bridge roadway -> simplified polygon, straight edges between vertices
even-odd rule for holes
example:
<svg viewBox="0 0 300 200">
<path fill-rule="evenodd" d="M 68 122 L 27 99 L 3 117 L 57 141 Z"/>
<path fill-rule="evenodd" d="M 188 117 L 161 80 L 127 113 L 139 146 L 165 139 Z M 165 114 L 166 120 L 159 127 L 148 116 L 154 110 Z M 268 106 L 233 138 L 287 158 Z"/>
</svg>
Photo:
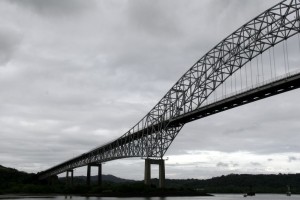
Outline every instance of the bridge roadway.
<svg viewBox="0 0 300 200">
<path fill-rule="evenodd" d="M 68 170 L 87 165 L 88 164 L 92 164 L 104 162 L 110 160 L 117 159 L 115 158 L 111 158 L 106 160 L 92 161 L 91 163 L 90 157 L 94 156 L 95 154 L 104 153 L 112 150 L 112 148 L 116 148 L 121 145 L 125 145 L 133 141 L 147 136 L 153 134 L 156 129 L 167 124 L 172 127 L 181 126 L 185 124 L 196 120 L 202 118 L 233 108 L 278 94 L 299 88 L 300 86 L 300 72 L 296 72 L 298 73 L 289 74 L 275 79 L 255 87 L 247 89 L 238 93 L 231 94 L 220 100 L 215 101 L 197 109 L 191 112 L 180 115 L 173 119 L 164 121 L 164 124 L 157 124 L 145 129 L 135 132 L 128 136 L 119 138 L 115 140 L 100 147 L 94 149 L 88 152 L 53 167 L 39 174 L 43 178 L 64 172 Z M 52 174 L 48 174 L 47 171 L 51 173 Z"/>
</svg>

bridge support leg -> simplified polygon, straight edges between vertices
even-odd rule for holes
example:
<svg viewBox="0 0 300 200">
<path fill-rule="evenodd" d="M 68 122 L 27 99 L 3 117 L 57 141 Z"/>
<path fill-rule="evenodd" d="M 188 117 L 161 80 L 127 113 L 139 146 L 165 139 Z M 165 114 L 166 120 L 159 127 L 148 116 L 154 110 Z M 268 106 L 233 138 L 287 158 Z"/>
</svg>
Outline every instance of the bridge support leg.
<svg viewBox="0 0 300 200">
<path fill-rule="evenodd" d="M 71 174 L 71 186 L 73 186 L 73 176 L 74 178 L 73 173 L 75 171 L 72 170 L 70 170 Z"/>
<path fill-rule="evenodd" d="M 73 186 L 73 170 L 68 170 L 66 173 L 66 184 L 72 186 Z M 69 177 L 69 172 L 70 174 L 71 177 Z"/>
<path fill-rule="evenodd" d="M 102 185 L 102 164 L 98 164 L 98 184 L 99 186 Z"/>
<path fill-rule="evenodd" d="M 158 162 L 160 162 L 159 165 L 159 186 L 160 188 L 164 188 L 165 186 L 165 163 L 163 159 L 162 159 Z"/>
<path fill-rule="evenodd" d="M 86 181 L 87 179 L 87 184 L 89 187 L 90 183 L 91 169 L 91 165 L 87 165 L 87 176 Z"/>
<path fill-rule="evenodd" d="M 151 181 L 151 168 L 150 159 L 145 159 L 145 168 L 144 181 L 145 185 L 150 185 Z"/>
<path fill-rule="evenodd" d="M 151 164 L 158 164 L 159 166 L 159 188 L 164 188 L 165 186 L 165 164 L 163 159 L 158 159 L 160 160 L 155 159 L 151 159 L 147 158 L 146 160 L 145 158 L 145 173 L 144 182 L 146 185 L 150 185 L 151 183 Z"/>
<path fill-rule="evenodd" d="M 87 185 L 90 185 L 91 183 L 91 178 L 90 180 L 91 172 L 91 167 L 98 167 L 98 185 L 101 185 L 102 183 L 102 165 L 101 163 L 99 164 L 91 164 L 87 165 Z"/>
<path fill-rule="evenodd" d="M 66 171 L 66 183 L 68 186 L 69 182 L 69 171 Z"/>
</svg>

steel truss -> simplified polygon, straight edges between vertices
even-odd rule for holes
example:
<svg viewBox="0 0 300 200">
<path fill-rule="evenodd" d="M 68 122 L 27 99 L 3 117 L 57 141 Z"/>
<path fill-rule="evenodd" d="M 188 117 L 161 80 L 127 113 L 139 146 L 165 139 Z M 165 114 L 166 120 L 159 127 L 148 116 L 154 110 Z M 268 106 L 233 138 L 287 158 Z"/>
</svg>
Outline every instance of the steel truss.
<svg viewBox="0 0 300 200">
<path fill-rule="evenodd" d="M 88 152 L 49 169 L 40 173 L 40 178 L 45 178 L 49 176 L 61 173 L 67 170 L 93 163 L 99 163 L 111 160 L 129 157 L 158 157 L 162 158 L 173 141 L 185 123 L 171 123 L 181 116 L 200 110 L 207 99 L 221 84 L 247 63 L 270 48 L 300 32 L 300 18 L 299 16 L 300 0 L 285 0 L 270 8 L 258 16 L 248 22 L 224 39 L 195 63 L 173 86 L 154 107 L 151 111 L 126 133 L 114 141 L 96 148 Z M 194 118 L 186 121 L 188 122 L 198 119 Z"/>
</svg>

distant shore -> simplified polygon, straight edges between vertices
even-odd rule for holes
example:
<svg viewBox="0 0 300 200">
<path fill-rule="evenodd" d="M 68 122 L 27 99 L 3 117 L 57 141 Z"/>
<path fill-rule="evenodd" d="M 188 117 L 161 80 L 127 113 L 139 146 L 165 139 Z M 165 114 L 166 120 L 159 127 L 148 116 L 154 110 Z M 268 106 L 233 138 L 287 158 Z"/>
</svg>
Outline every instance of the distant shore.
<svg viewBox="0 0 300 200">
<path fill-rule="evenodd" d="M 185 197 L 192 196 L 213 196 L 213 195 L 201 192 L 193 191 L 188 192 L 186 191 L 165 191 L 167 192 L 161 191 L 152 191 L 154 192 L 149 192 L 145 193 L 141 192 L 130 192 L 126 193 L 114 192 L 108 192 L 89 194 L 8 194 L 0 195 L 0 199 L 7 199 L 28 198 L 37 198 L 35 197 L 44 198 L 52 198 L 56 196 L 74 196 L 95 197 L 180 197 L 187 196 Z"/>
<path fill-rule="evenodd" d="M 213 195 L 206 193 L 194 191 L 153 191 L 151 192 L 146 192 L 148 193 L 140 192 L 133 192 L 123 193 L 113 192 L 109 193 L 103 192 L 104 193 L 92 194 L 85 195 L 83 196 L 88 196 L 93 197 L 91 196 L 98 197 L 174 197 L 193 196 L 213 196 Z"/>
</svg>

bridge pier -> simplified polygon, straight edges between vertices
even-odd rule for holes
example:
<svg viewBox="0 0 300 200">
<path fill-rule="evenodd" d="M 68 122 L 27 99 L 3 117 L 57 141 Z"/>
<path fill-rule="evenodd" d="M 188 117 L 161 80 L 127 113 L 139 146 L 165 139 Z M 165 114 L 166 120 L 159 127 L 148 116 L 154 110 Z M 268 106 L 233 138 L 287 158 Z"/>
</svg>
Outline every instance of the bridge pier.
<svg viewBox="0 0 300 200">
<path fill-rule="evenodd" d="M 73 186 L 73 170 L 67 170 L 66 175 L 66 184 L 69 185 Z M 70 181 L 69 179 L 69 172 L 71 176 L 70 178 L 72 179 Z"/>
<path fill-rule="evenodd" d="M 102 185 L 102 164 L 98 164 L 98 184 L 99 186 Z"/>
<path fill-rule="evenodd" d="M 86 178 L 88 187 L 90 185 L 90 181 L 91 171 L 91 165 L 87 165 L 87 177 Z"/>
<path fill-rule="evenodd" d="M 150 185 L 151 183 L 151 164 L 155 164 L 159 165 L 159 188 L 164 188 L 165 186 L 165 164 L 163 159 L 158 159 L 160 160 L 155 159 L 151 159 L 147 158 L 146 160 L 145 158 L 145 173 L 144 182 L 146 185 Z"/>
<path fill-rule="evenodd" d="M 98 185 L 102 185 L 102 165 L 101 163 L 99 164 L 88 164 L 87 167 L 87 185 L 90 185 L 91 184 L 90 180 L 91 182 L 90 178 L 91 174 L 91 167 L 98 167 Z"/>
</svg>

